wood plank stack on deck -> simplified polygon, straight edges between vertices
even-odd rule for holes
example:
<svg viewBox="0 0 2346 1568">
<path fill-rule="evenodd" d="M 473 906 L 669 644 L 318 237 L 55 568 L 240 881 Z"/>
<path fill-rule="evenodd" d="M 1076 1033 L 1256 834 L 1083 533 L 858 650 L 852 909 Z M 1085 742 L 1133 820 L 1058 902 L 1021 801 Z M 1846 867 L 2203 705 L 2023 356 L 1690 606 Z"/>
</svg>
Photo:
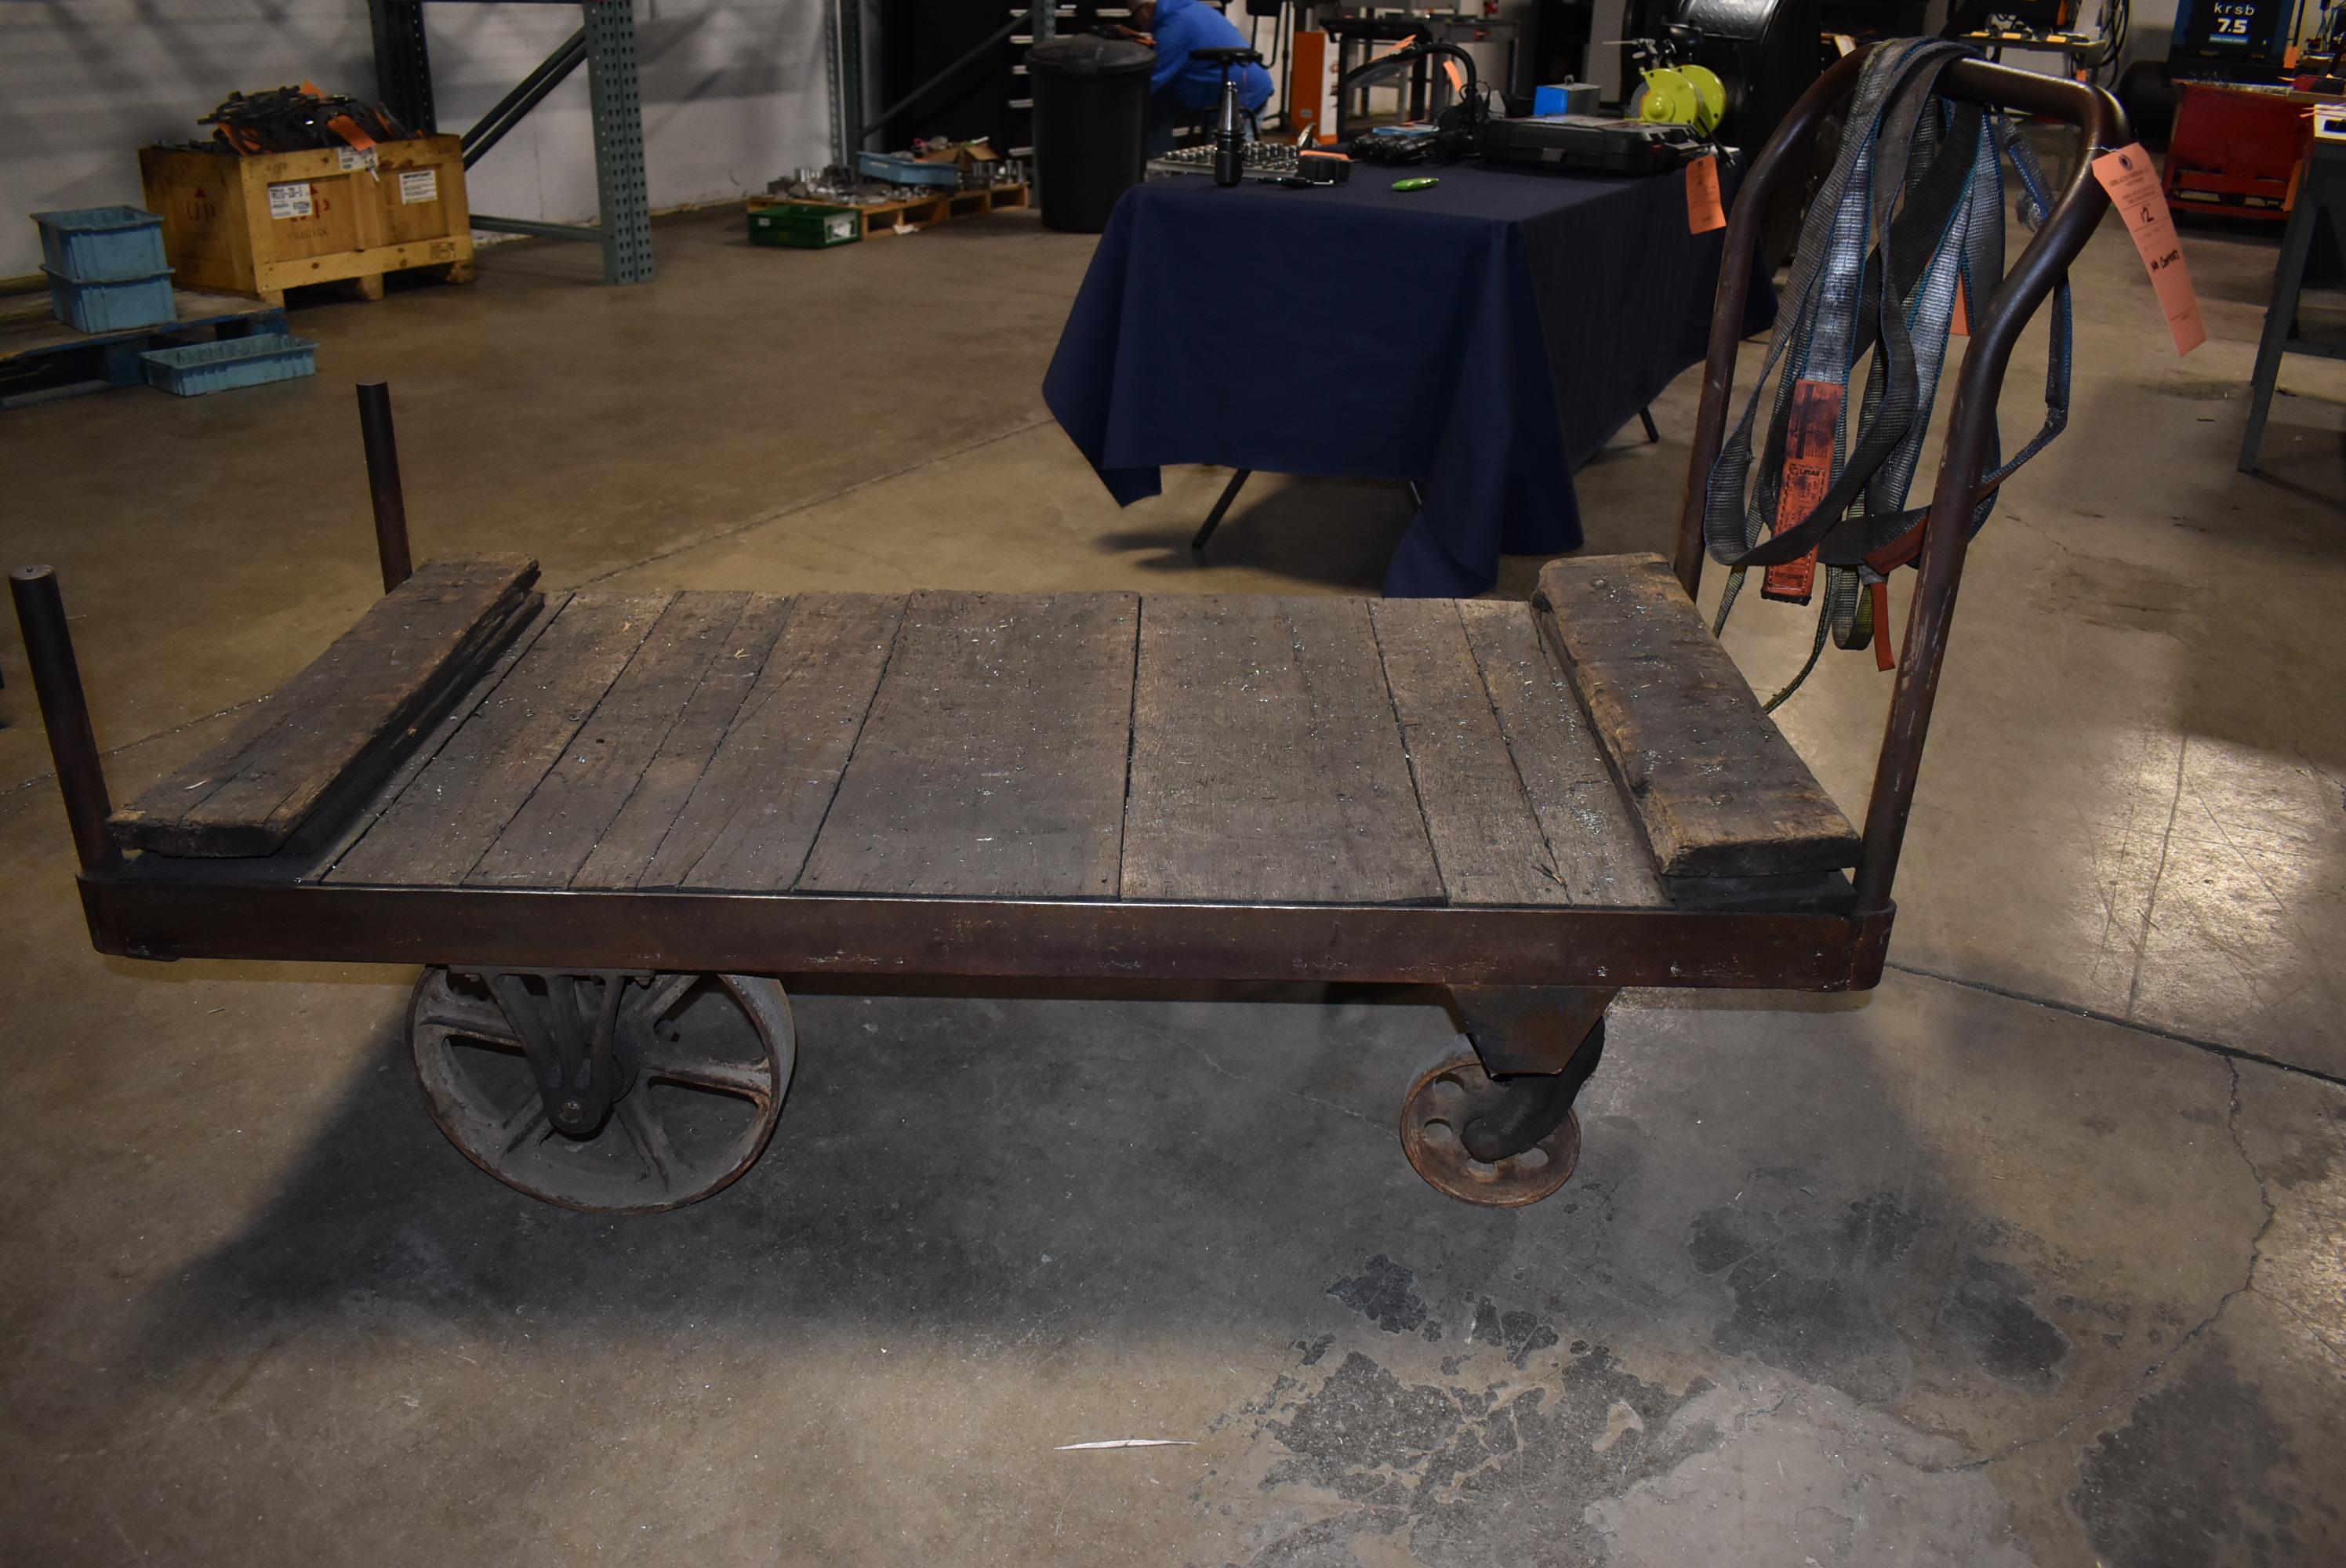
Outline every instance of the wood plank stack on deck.
<svg viewBox="0 0 2346 1568">
<path fill-rule="evenodd" d="M 1653 555 L 1554 561 L 1543 568 L 1535 602 L 1541 627 L 1566 669 L 1665 877 L 1766 877 L 1834 871 L 1856 865 L 1860 842 L 1854 830 L 1766 713 L 1729 656 L 1707 629 L 1667 563 Z"/>
<path fill-rule="evenodd" d="M 109 819 L 108 832 L 124 848 L 183 856 L 257 857 L 276 853 L 335 795 L 347 806 L 390 771 L 438 707 L 474 681 L 536 606 L 536 563 L 515 555 L 431 562 L 368 609 L 356 626 L 187 770 L 146 793 Z"/>
</svg>

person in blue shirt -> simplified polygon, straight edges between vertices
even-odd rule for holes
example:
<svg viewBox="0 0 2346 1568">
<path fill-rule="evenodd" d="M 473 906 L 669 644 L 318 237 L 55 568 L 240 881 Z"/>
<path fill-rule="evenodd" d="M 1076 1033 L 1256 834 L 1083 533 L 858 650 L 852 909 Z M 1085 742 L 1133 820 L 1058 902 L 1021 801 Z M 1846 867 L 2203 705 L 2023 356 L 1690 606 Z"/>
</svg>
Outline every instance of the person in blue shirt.
<svg viewBox="0 0 2346 1568">
<path fill-rule="evenodd" d="M 1152 72 L 1149 151 L 1152 156 L 1171 147 L 1174 125 L 1208 117 L 1219 103 L 1222 73 L 1220 66 L 1189 58 L 1197 48 L 1248 47 L 1248 40 L 1219 9 L 1203 0 L 1137 0 L 1131 6 L 1131 26 L 1154 36 L 1158 57 Z M 1241 108 L 1258 115 L 1270 96 L 1273 82 L 1263 66 L 1247 64 L 1231 67 Z"/>
</svg>

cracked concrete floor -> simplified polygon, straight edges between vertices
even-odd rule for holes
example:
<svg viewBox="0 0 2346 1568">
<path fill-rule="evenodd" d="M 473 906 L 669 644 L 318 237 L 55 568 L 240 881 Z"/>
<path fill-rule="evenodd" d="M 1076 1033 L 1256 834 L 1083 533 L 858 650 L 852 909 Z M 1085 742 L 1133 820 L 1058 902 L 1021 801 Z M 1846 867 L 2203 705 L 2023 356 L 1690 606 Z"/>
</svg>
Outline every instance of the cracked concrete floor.
<svg viewBox="0 0 2346 1568">
<path fill-rule="evenodd" d="M 802 994 L 799 1076 L 772 1151 L 719 1198 L 662 1219 L 602 1222 L 536 1206 L 477 1176 L 419 1114 L 396 1033 L 409 971 L 100 961 L 86 948 L 29 695 L 0 692 L 0 842 L 12 871 L 1 983 L 17 1105 L 1 1290 L 0 1542 L 21 1562 L 716 1562 L 1358 1564 L 2319 1564 L 2345 1556 L 2345 947 L 2346 366 L 2290 363 L 2260 478 L 2230 468 L 2271 244 L 2191 234 L 2211 342 L 2176 361 L 2123 237 L 2110 231 L 2079 268 L 2082 337 L 2073 429 L 2011 488 L 1974 560 L 1903 875 L 1892 975 L 1863 998 L 1627 997 L 1585 1112 L 1582 1174 L 1553 1200 L 1513 1214 L 1466 1209 L 1423 1188 L 1399 1156 L 1392 1123 L 1410 1064 L 1447 1033 L 1424 1007 L 1255 991 L 1212 1001 Z M 1036 383 L 1088 246 L 1010 217 L 813 256 L 751 252 L 716 213 L 662 224 L 658 284 L 606 291 L 576 252 L 534 245 L 490 251 L 479 284 L 302 310 L 322 376 L 192 403 L 128 392 L 0 417 L 6 555 L 59 565 L 118 790 L 171 770 L 351 621 L 372 591 L 347 382 L 393 380 L 419 550 L 527 548 L 556 584 L 893 589 L 919 585 L 1368 592 L 1404 516 L 1386 487 L 1259 479 L 1200 568 L 1180 545 L 1222 476 L 1178 471 L 1162 499 L 1117 514 L 1042 414 Z M 1666 537 L 1696 391 L 1689 376 L 1659 402 L 1663 444 L 1617 443 L 1579 481 L 1596 548 L 1654 548 Z M 1864 659 L 1831 663 L 1782 717 L 1842 801 L 1860 801 L 1883 688 Z M 1764 687 L 1805 649 L 1800 617 L 1741 613 L 1729 645 Z M 2035 423 L 2023 347 L 2006 429 Z M 1179 1446 L 1060 1452 L 1060 1444 L 1129 1436 Z"/>
</svg>

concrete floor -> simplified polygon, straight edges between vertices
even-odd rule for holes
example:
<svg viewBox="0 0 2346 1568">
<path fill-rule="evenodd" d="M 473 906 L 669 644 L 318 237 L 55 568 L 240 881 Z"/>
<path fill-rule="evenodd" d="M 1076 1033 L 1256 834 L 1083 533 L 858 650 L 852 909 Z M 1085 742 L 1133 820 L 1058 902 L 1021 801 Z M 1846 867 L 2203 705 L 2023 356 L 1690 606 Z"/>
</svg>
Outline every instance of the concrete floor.
<svg viewBox="0 0 2346 1568">
<path fill-rule="evenodd" d="M 2124 235 L 2106 231 L 2079 269 L 2079 372 L 2071 432 L 2014 484 L 1975 556 L 1905 866 L 1891 976 L 1862 998 L 1627 996 L 1588 1095 L 1581 1176 L 1545 1205 L 1491 1213 L 1437 1196 L 1402 1161 L 1392 1124 L 1410 1064 L 1448 1033 L 1433 1010 L 1272 993 L 1173 1001 L 803 995 L 801 1065 L 780 1135 L 740 1186 L 678 1215 L 613 1223 L 539 1207 L 477 1175 L 420 1113 L 397 1029 L 412 971 L 101 961 L 80 931 L 61 817 L 14 645 L 0 718 L 0 853 L 13 870 L 0 971 L 15 1105 L 0 1288 L 0 1557 L 11 1562 L 573 1562 L 1396 1564 L 2307 1564 L 2346 1561 L 2346 365 L 2290 362 L 2259 478 L 2232 470 L 2271 241 L 2190 235 L 2211 341 L 2178 361 Z M 1258 480 L 1200 569 L 1182 545 L 1223 475 L 1177 471 L 1163 498 L 1118 514 L 1042 411 L 1037 382 L 1090 246 L 1015 215 L 818 255 L 753 251 L 719 213 L 663 223 L 656 286 L 603 290 L 585 248 L 498 248 L 474 285 L 301 310 L 320 378 L 187 403 L 133 391 L 1 414 L 5 558 L 58 565 L 119 794 L 181 764 L 350 622 L 374 591 L 349 383 L 393 382 L 419 552 L 525 548 L 557 585 L 1373 591 L 1406 508 L 1392 487 Z M 1662 547 L 1680 487 L 1693 378 L 1659 401 L 1663 444 L 1624 439 L 1581 476 L 1595 548 Z M 1858 658 L 1834 661 L 1782 717 L 1841 799 L 1860 805 L 1885 685 Z M 1799 662 L 1804 618 L 1749 607 L 1729 643 L 1763 688 Z M 2006 431 L 2038 417 L 2024 347 Z M 1131 1436 L 1187 1445 L 1070 1453 L 1058 1445 Z"/>
</svg>

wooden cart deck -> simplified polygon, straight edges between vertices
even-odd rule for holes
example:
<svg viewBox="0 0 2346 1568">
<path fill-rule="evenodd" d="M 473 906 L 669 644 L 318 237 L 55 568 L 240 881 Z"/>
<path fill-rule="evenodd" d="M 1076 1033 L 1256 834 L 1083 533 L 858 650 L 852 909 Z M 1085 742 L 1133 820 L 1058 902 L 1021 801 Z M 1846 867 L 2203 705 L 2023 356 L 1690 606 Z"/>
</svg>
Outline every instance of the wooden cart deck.
<svg viewBox="0 0 2346 1568">
<path fill-rule="evenodd" d="M 1488 907 L 1661 908 L 1663 871 L 1824 872 L 1854 859 L 1855 837 L 1779 738 L 1771 744 L 1796 777 L 1746 767 L 1705 802 L 1698 866 L 1658 859 L 1557 656 L 1613 585 L 1578 572 L 1556 580 L 1604 584 L 1571 616 L 1530 603 L 1120 594 L 573 594 L 548 604 L 297 872 L 299 880 L 347 885 L 722 891 L 906 898 Z M 116 818 L 117 836 L 135 847 L 249 855 L 295 826 L 283 808 L 321 797 L 320 773 L 382 741 L 365 727 L 387 690 L 413 706 L 429 685 L 362 626 L 256 726 Z M 439 650 L 432 677 L 513 616 L 518 573 L 459 566 L 448 592 L 421 579 L 398 630 Z M 1610 627 L 1603 639 L 1616 659 L 1651 652 Z M 1615 577 L 1668 580 L 1658 565 L 1623 560 Z M 361 727 L 342 735 L 309 716 L 342 713 Z"/>
<path fill-rule="evenodd" d="M 792 972 L 1559 980 L 1582 969 L 1633 983 L 1867 983 L 1888 923 L 1846 918 L 1856 835 L 1767 718 L 1656 557 L 1556 563 L 1533 603 L 1086 594 L 757 595 L 737 592 L 531 594 L 535 565 L 515 557 L 426 565 L 220 748 L 110 818 L 108 833 L 135 857 L 86 883 L 94 923 L 126 952 L 584 962 Z M 1717 910 L 1749 911 L 1705 940 L 1622 917 L 1678 921 Z"/>
</svg>

